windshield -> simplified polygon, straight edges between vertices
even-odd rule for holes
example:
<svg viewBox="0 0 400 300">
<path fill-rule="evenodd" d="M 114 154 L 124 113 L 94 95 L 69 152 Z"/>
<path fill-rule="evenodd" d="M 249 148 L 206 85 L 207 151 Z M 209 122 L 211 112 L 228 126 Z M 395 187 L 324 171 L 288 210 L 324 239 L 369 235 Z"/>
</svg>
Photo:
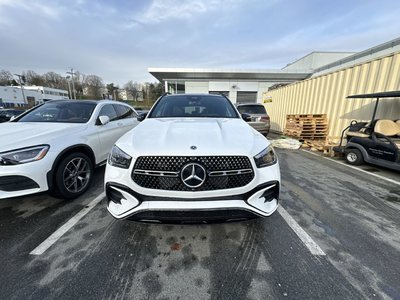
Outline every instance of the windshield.
<svg viewBox="0 0 400 300">
<path fill-rule="evenodd" d="M 19 122 L 46 122 L 69 123 L 86 123 L 90 118 L 96 106 L 96 103 L 82 102 L 50 102 L 52 103 L 47 103 L 29 112 L 16 121 Z"/>
<path fill-rule="evenodd" d="M 149 118 L 187 117 L 190 118 L 195 117 L 228 118 L 237 118 L 239 117 L 232 104 L 227 98 L 207 95 L 179 95 L 174 96 L 165 96 L 158 102 L 150 114 Z"/>
<path fill-rule="evenodd" d="M 266 111 L 264 106 L 260 105 L 242 105 L 237 107 L 240 113 L 255 114 L 266 114 Z"/>
</svg>

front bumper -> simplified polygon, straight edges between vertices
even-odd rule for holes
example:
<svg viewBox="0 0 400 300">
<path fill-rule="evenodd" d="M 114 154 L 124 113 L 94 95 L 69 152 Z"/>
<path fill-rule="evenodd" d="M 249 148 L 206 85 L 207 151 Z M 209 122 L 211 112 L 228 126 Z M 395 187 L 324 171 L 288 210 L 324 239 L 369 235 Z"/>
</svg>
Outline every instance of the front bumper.
<svg viewBox="0 0 400 300">
<path fill-rule="evenodd" d="M 220 219 L 233 220 L 260 216 L 266 217 L 274 213 L 278 206 L 280 180 L 279 163 L 274 165 L 256 170 L 255 177 L 251 183 L 241 188 L 225 189 L 214 191 L 205 191 L 185 192 L 145 189 L 135 184 L 130 177 L 131 170 L 125 170 L 107 165 L 105 177 L 105 187 L 107 198 L 107 208 L 111 215 L 117 219 L 129 219 L 141 221 L 161 221 L 172 220 L 180 222 L 202 220 Z"/>
<path fill-rule="evenodd" d="M 139 194 L 122 185 L 115 183 L 107 183 L 106 187 L 107 203 L 108 210 L 115 218 L 119 219 L 128 218 L 140 221 L 150 220 L 148 218 L 161 219 L 179 219 L 179 217 L 185 219 L 189 216 L 193 220 L 197 220 L 220 218 L 234 219 L 239 218 L 238 211 L 246 212 L 242 215 L 260 216 L 265 217 L 269 216 L 278 208 L 279 190 L 279 182 L 273 181 L 259 186 L 245 194 L 206 198 L 189 199 L 185 198 L 174 198 L 147 196 Z M 219 210 L 219 214 L 204 215 L 203 212 L 214 212 Z M 190 212 L 189 215 L 182 212 Z M 176 214 L 170 213 L 175 211 Z M 152 212 L 151 214 L 146 212 Z"/>
<path fill-rule="evenodd" d="M 48 190 L 47 173 L 51 170 L 52 164 L 52 153 L 49 152 L 46 157 L 39 161 L 24 164 L 7 166 L 0 166 L 0 199 L 15 197 L 36 193 L 46 191 Z"/>
</svg>

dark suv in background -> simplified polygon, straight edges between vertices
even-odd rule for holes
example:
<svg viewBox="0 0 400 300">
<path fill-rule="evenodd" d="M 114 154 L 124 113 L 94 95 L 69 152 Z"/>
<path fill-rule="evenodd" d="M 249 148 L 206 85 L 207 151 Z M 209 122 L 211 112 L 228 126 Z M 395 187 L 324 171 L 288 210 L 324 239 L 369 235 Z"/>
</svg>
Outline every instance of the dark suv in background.
<svg viewBox="0 0 400 300">
<path fill-rule="evenodd" d="M 255 104 L 241 104 L 237 105 L 237 108 L 241 114 L 247 114 L 251 116 L 251 121 L 248 122 L 248 124 L 261 133 L 266 136 L 268 135 L 270 128 L 270 118 L 266 111 L 266 110 L 264 106 L 265 105 L 253 103 Z"/>
</svg>

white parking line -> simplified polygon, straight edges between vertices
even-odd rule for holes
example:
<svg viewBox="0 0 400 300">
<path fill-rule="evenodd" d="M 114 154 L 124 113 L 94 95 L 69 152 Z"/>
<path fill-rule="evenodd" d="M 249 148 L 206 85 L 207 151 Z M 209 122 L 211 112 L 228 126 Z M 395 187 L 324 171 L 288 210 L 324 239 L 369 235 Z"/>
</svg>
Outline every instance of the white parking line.
<svg viewBox="0 0 400 300">
<path fill-rule="evenodd" d="M 98 196 L 87 205 L 79 212 L 68 221 L 56 231 L 52 234 L 44 241 L 40 245 L 30 252 L 31 255 L 41 255 L 49 248 L 70 229 L 82 218 L 93 208 L 106 196 L 104 192 Z"/>
<path fill-rule="evenodd" d="M 278 212 L 300 239 L 313 255 L 319 255 L 323 256 L 326 255 L 323 251 L 318 245 L 298 224 L 282 206 L 278 206 Z"/>
<path fill-rule="evenodd" d="M 392 183 L 400 186 L 400 182 L 394 180 L 380 175 L 375 174 L 371 172 L 366 171 L 362 169 L 355 167 L 345 163 L 341 162 L 325 157 L 319 155 L 309 151 L 302 149 L 301 150 L 301 151 L 323 158 L 335 163 L 340 164 L 349 168 L 362 172 L 367 174 Z"/>
</svg>

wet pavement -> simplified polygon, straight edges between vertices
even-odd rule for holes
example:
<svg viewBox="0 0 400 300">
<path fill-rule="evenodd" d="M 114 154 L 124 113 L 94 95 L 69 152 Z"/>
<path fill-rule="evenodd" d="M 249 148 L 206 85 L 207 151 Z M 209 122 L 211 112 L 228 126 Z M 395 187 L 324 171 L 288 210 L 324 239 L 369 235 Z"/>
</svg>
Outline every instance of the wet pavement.
<svg viewBox="0 0 400 300">
<path fill-rule="evenodd" d="M 102 192 L 103 168 L 97 171 L 94 185 L 88 193 L 72 202 L 50 197 L 47 193 L 14 199 L 0 200 L 0 299 L 220 299 L 400 299 L 400 184 L 383 180 L 300 150 L 278 150 L 282 174 L 281 206 L 323 251 L 325 255 L 314 255 L 287 222 L 282 213 L 277 212 L 268 218 L 235 223 L 196 225 L 175 225 L 147 224 L 114 220 L 106 210 L 104 200 L 97 205 L 41 255 L 28 254 L 61 226 L 85 207 Z M 397 174 L 391 173 L 390 178 L 398 182 Z"/>
</svg>

